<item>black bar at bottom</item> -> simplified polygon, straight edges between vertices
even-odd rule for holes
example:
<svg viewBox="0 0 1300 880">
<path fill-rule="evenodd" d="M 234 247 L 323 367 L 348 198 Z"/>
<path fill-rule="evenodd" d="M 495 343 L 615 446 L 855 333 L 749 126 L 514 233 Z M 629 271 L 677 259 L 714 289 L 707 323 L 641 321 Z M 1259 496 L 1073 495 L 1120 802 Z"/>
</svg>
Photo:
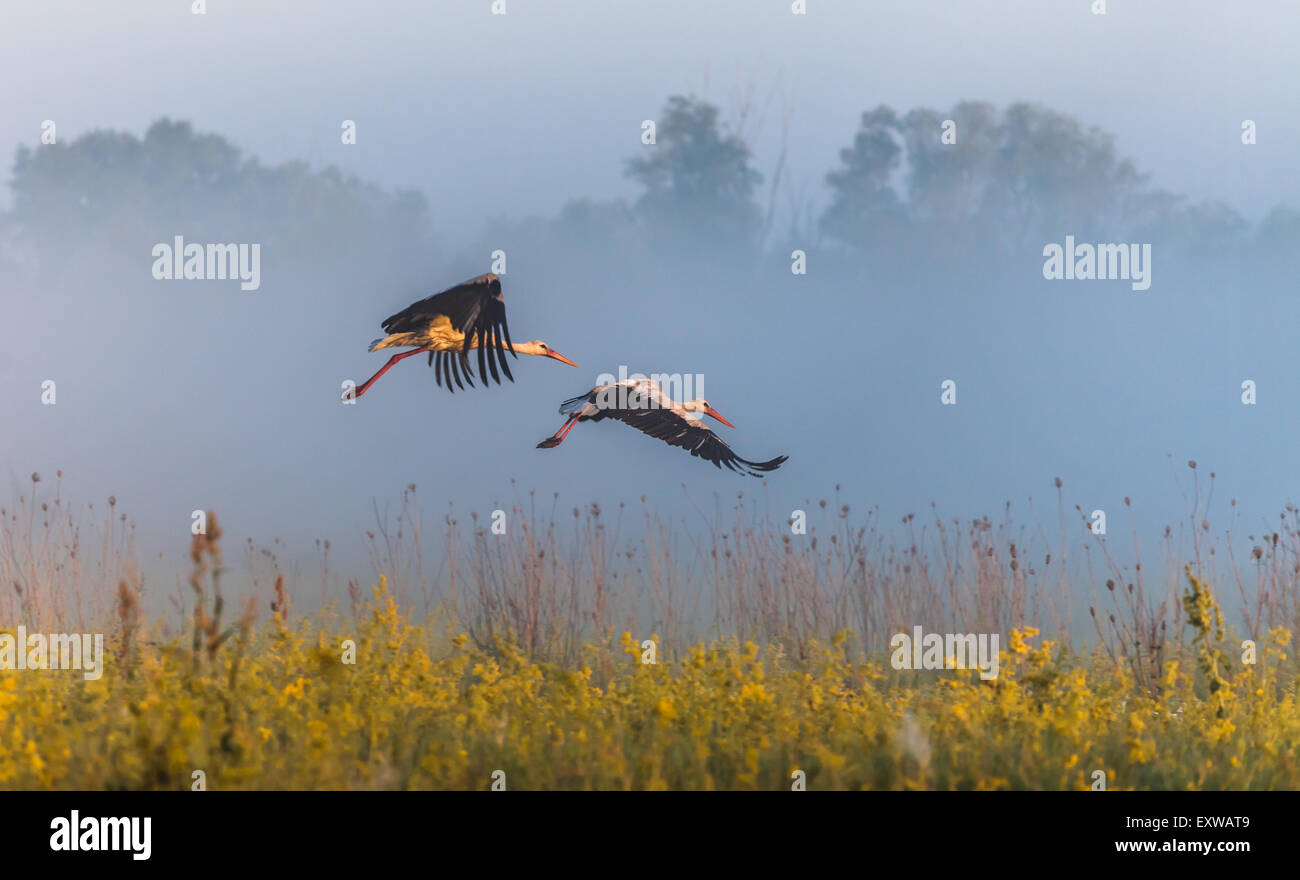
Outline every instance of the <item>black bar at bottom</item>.
<svg viewBox="0 0 1300 880">
<path fill-rule="evenodd" d="M 1194 857 L 1224 864 L 1255 856 L 1290 857 L 1294 852 L 1296 794 L 1288 792 L 1183 793 L 1179 792 L 775 792 L 771 793 L 465 792 L 10 792 L 1 793 L 0 848 L 7 866 L 112 863 L 128 871 L 155 867 L 252 866 L 261 859 L 298 868 L 376 867 L 410 860 L 438 869 L 466 859 L 492 866 L 599 866 L 654 871 L 719 864 L 730 870 L 750 864 L 769 869 L 786 860 L 811 866 L 851 860 L 867 868 L 884 855 L 932 858 L 939 863 L 1043 857 L 1183 862 Z M 74 819 L 79 833 L 71 840 Z"/>
</svg>

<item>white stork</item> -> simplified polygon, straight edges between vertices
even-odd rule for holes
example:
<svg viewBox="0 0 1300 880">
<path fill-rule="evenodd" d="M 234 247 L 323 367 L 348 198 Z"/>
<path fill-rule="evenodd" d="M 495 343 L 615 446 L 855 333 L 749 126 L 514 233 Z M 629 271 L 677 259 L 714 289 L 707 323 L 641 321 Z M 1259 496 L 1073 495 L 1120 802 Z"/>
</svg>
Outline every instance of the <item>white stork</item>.
<svg viewBox="0 0 1300 880">
<path fill-rule="evenodd" d="M 382 327 L 387 335 L 370 343 L 369 351 L 395 347 L 416 346 L 413 350 L 394 355 L 382 368 L 362 385 L 344 395 L 344 400 L 359 397 L 387 371 L 404 358 L 428 351 L 430 365 L 435 365 L 435 381 L 454 393 L 452 382 L 464 390 L 463 378 L 473 388 L 473 375 L 468 352 L 478 348 L 478 373 L 485 386 L 491 384 L 489 378 L 502 385 L 498 365 L 507 379 L 514 381 L 505 356 L 506 352 L 548 357 L 573 366 L 579 366 L 539 340 L 512 345 L 507 325 L 504 300 L 499 277 L 490 272 L 415 303 L 383 321 Z"/>
<path fill-rule="evenodd" d="M 648 377 L 605 384 L 577 397 L 564 401 L 559 411 L 570 418 L 554 435 L 538 443 L 537 448 L 554 448 L 561 444 L 576 423 L 614 418 L 669 444 L 683 448 L 720 468 L 724 466 L 739 473 L 757 477 L 778 468 L 788 457 L 783 455 L 764 462 L 753 462 L 737 456 L 726 443 L 702 423 L 702 417 L 708 415 L 730 427 L 735 427 L 701 397 L 680 403 L 669 398 L 658 383 Z"/>
</svg>

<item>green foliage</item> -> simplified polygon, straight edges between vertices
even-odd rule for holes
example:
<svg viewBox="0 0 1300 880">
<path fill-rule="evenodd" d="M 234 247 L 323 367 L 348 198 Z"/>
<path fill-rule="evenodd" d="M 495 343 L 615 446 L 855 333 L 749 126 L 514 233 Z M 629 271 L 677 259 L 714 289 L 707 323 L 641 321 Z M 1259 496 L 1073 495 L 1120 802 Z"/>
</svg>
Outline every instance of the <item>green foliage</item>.
<svg viewBox="0 0 1300 880">
<path fill-rule="evenodd" d="M 1181 599 L 1189 624 L 1195 632 L 1192 643 L 1196 651 L 1198 665 L 1207 683 L 1211 702 L 1219 719 L 1227 715 L 1232 694 L 1231 683 L 1222 675 L 1220 663 L 1227 665 L 1227 658 L 1219 647 L 1224 639 L 1224 626 L 1221 611 L 1208 585 L 1192 573 L 1191 565 L 1186 565 L 1185 572 L 1189 586 Z"/>
</svg>

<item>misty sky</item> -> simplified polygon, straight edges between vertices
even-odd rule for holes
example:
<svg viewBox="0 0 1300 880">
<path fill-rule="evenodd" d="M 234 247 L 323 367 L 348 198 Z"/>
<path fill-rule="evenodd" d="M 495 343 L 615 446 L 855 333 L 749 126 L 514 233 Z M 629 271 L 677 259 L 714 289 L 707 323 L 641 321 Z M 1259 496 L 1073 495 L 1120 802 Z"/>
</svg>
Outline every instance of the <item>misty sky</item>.
<svg viewBox="0 0 1300 880">
<path fill-rule="evenodd" d="M 231 512 L 238 536 L 332 537 L 345 550 L 407 483 L 417 482 L 435 520 L 449 499 L 478 510 L 531 489 L 566 506 L 653 496 L 670 516 L 692 516 L 679 487 L 710 508 L 712 493 L 757 492 L 778 512 L 830 494 L 837 482 L 858 508 L 879 504 L 894 517 L 937 501 L 952 514 L 995 513 L 1006 499 L 1050 498 L 1052 476 L 1113 508 L 1124 494 L 1145 495 L 1159 522 L 1183 510 L 1166 458 L 1204 460 L 1261 523 L 1294 496 L 1262 463 L 1292 453 L 1298 419 L 1277 405 L 1244 415 L 1234 393 L 1241 376 L 1264 376 L 1272 390 L 1300 393 L 1288 351 L 1256 346 L 1255 324 L 1233 320 L 1231 290 L 1195 319 L 1194 358 L 1155 331 L 1187 304 L 1161 284 L 1103 316 L 1062 287 L 1000 304 L 995 290 L 953 291 L 955 315 L 974 316 L 989 301 L 1016 319 L 989 318 L 989 335 L 966 345 L 960 320 L 927 329 L 934 292 L 871 291 L 837 314 L 829 351 L 784 350 L 788 318 L 761 311 L 723 330 L 705 308 L 681 310 L 677 338 L 649 338 L 586 311 L 634 292 L 632 279 L 590 276 L 575 265 L 567 278 L 536 278 L 513 266 L 505 284 L 515 339 L 543 338 L 583 366 L 525 363 L 515 386 L 449 400 L 414 359 L 401 366 L 352 412 L 339 413 L 338 380 L 365 377 L 383 361 L 365 351 L 382 318 L 406 304 L 405 291 L 337 292 L 300 328 L 277 308 L 273 273 L 230 337 L 182 340 L 132 337 L 130 316 L 71 320 L 86 337 L 55 329 L 24 291 L 4 290 L 5 383 L 33 389 L 52 371 L 68 378 L 57 415 L 29 400 L 10 411 L 0 443 L 5 482 L 18 486 L 31 471 L 68 470 L 70 495 L 96 499 L 115 491 L 164 547 L 166 530 L 198 506 Z M 206 16 L 192 16 L 187 3 L 9 3 L 0 40 L 0 151 L 7 169 L 19 144 L 37 145 L 43 120 L 54 119 L 62 142 L 99 127 L 141 133 L 162 115 L 220 134 L 269 165 L 296 158 L 427 195 L 437 243 L 452 257 L 493 217 L 554 216 L 568 199 L 636 195 L 623 166 L 640 146 L 641 120 L 657 116 L 669 94 L 697 93 L 733 117 L 753 88 L 755 166 L 770 175 L 787 110 L 791 186 L 817 210 L 825 205 L 824 177 L 870 107 L 947 109 L 960 100 L 1036 101 L 1117 135 L 1118 149 L 1169 191 L 1226 201 L 1253 223 L 1279 202 L 1300 207 L 1297 5 L 1265 2 L 1110 2 L 1107 16 L 1090 15 L 1088 0 L 1003 2 L 809 2 L 808 16 L 791 16 L 789 0 L 605 2 L 507 0 L 507 16 L 490 15 L 490 0 L 425 3 L 265 3 L 211 1 Z M 747 458 L 792 457 L 767 487 L 703 465 L 616 425 L 589 426 L 585 446 L 540 454 L 532 444 L 561 425 L 556 406 L 623 362 L 635 369 L 706 373 L 711 402 L 739 427 L 726 436 Z M 265 391 L 246 396 L 242 375 L 184 365 L 186 352 L 272 377 Z M 953 374 L 973 381 L 957 413 L 939 413 L 938 380 Z M 488 254 L 428 280 L 426 295 L 488 269 Z M 1285 346 L 1299 317 L 1289 301 L 1265 321 Z M 170 396 L 141 425 L 125 389 Z M 1192 383 L 1197 410 L 1174 404 L 1162 388 Z M 97 382 L 93 418 L 83 409 L 77 381 Z M 195 401 L 186 381 L 222 390 L 217 403 Z M 1259 144 L 1242 149 L 1241 120 L 1257 121 Z M 357 121 L 358 145 L 339 144 L 341 120 Z M 1089 359 L 1103 359 L 1104 388 L 1086 379 Z"/>
<path fill-rule="evenodd" d="M 198 17 L 182 2 L 135 2 L 110 10 L 75 2 L 7 4 L 0 75 L 7 85 L 0 156 L 37 141 L 41 120 L 54 118 L 64 139 L 101 126 L 141 132 L 161 114 L 191 120 L 198 129 L 218 131 L 268 163 L 301 157 L 317 165 L 332 163 L 388 186 L 417 187 L 433 200 L 438 231 L 452 242 L 488 216 L 552 213 L 578 192 L 603 197 L 632 192 L 621 172 L 624 157 L 638 146 L 641 120 L 654 117 L 668 94 L 691 91 L 733 111 L 745 87 L 770 109 L 754 140 L 760 169 L 771 172 L 783 111 L 791 107 L 790 162 L 793 181 L 820 197 L 822 177 L 865 109 L 878 105 L 949 108 L 958 100 L 1038 101 L 1117 134 L 1119 147 L 1166 188 L 1195 197 L 1221 197 L 1253 220 L 1276 201 L 1300 202 L 1300 178 L 1287 163 L 1300 139 L 1300 115 L 1294 112 L 1297 65 L 1291 42 L 1300 7 L 1279 2 L 1111 2 L 1104 17 L 1089 13 L 1089 0 L 997 0 L 890 2 L 812 0 L 807 16 L 793 16 L 786 0 L 617 2 L 511 0 L 505 16 L 490 15 L 490 0 L 369 4 L 217 1 Z M 1260 141 L 1244 164 L 1237 134 L 1244 117 L 1258 121 Z M 339 122 L 350 117 L 360 126 L 355 148 L 339 144 Z"/>
</svg>

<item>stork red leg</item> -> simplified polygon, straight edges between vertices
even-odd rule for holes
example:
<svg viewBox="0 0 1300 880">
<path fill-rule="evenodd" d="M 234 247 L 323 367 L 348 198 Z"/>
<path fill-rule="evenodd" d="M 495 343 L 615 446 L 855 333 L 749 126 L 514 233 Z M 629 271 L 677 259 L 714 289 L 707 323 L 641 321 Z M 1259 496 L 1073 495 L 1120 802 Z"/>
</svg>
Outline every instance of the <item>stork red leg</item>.
<svg viewBox="0 0 1300 880">
<path fill-rule="evenodd" d="M 558 439 L 562 441 L 577 423 L 580 417 L 578 415 L 574 415 L 566 425 L 563 430 Z"/>
<path fill-rule="evenodd" d="M 387 371 L 404 358 L 423 353 L 428 350 L 424 348 L 418 348 L 410 351 L 395 355 L 375 374 L 363 384 L 356 389 L 353 398 L 358 398 Z"/>
<path fill-rule="evenodd" d="M 558 446 L 577 423 L 581 414 L 574 414 L 556 434 L 548 438 L 537 445 L 537 448 L 552 448 Z"/>
</svg>

